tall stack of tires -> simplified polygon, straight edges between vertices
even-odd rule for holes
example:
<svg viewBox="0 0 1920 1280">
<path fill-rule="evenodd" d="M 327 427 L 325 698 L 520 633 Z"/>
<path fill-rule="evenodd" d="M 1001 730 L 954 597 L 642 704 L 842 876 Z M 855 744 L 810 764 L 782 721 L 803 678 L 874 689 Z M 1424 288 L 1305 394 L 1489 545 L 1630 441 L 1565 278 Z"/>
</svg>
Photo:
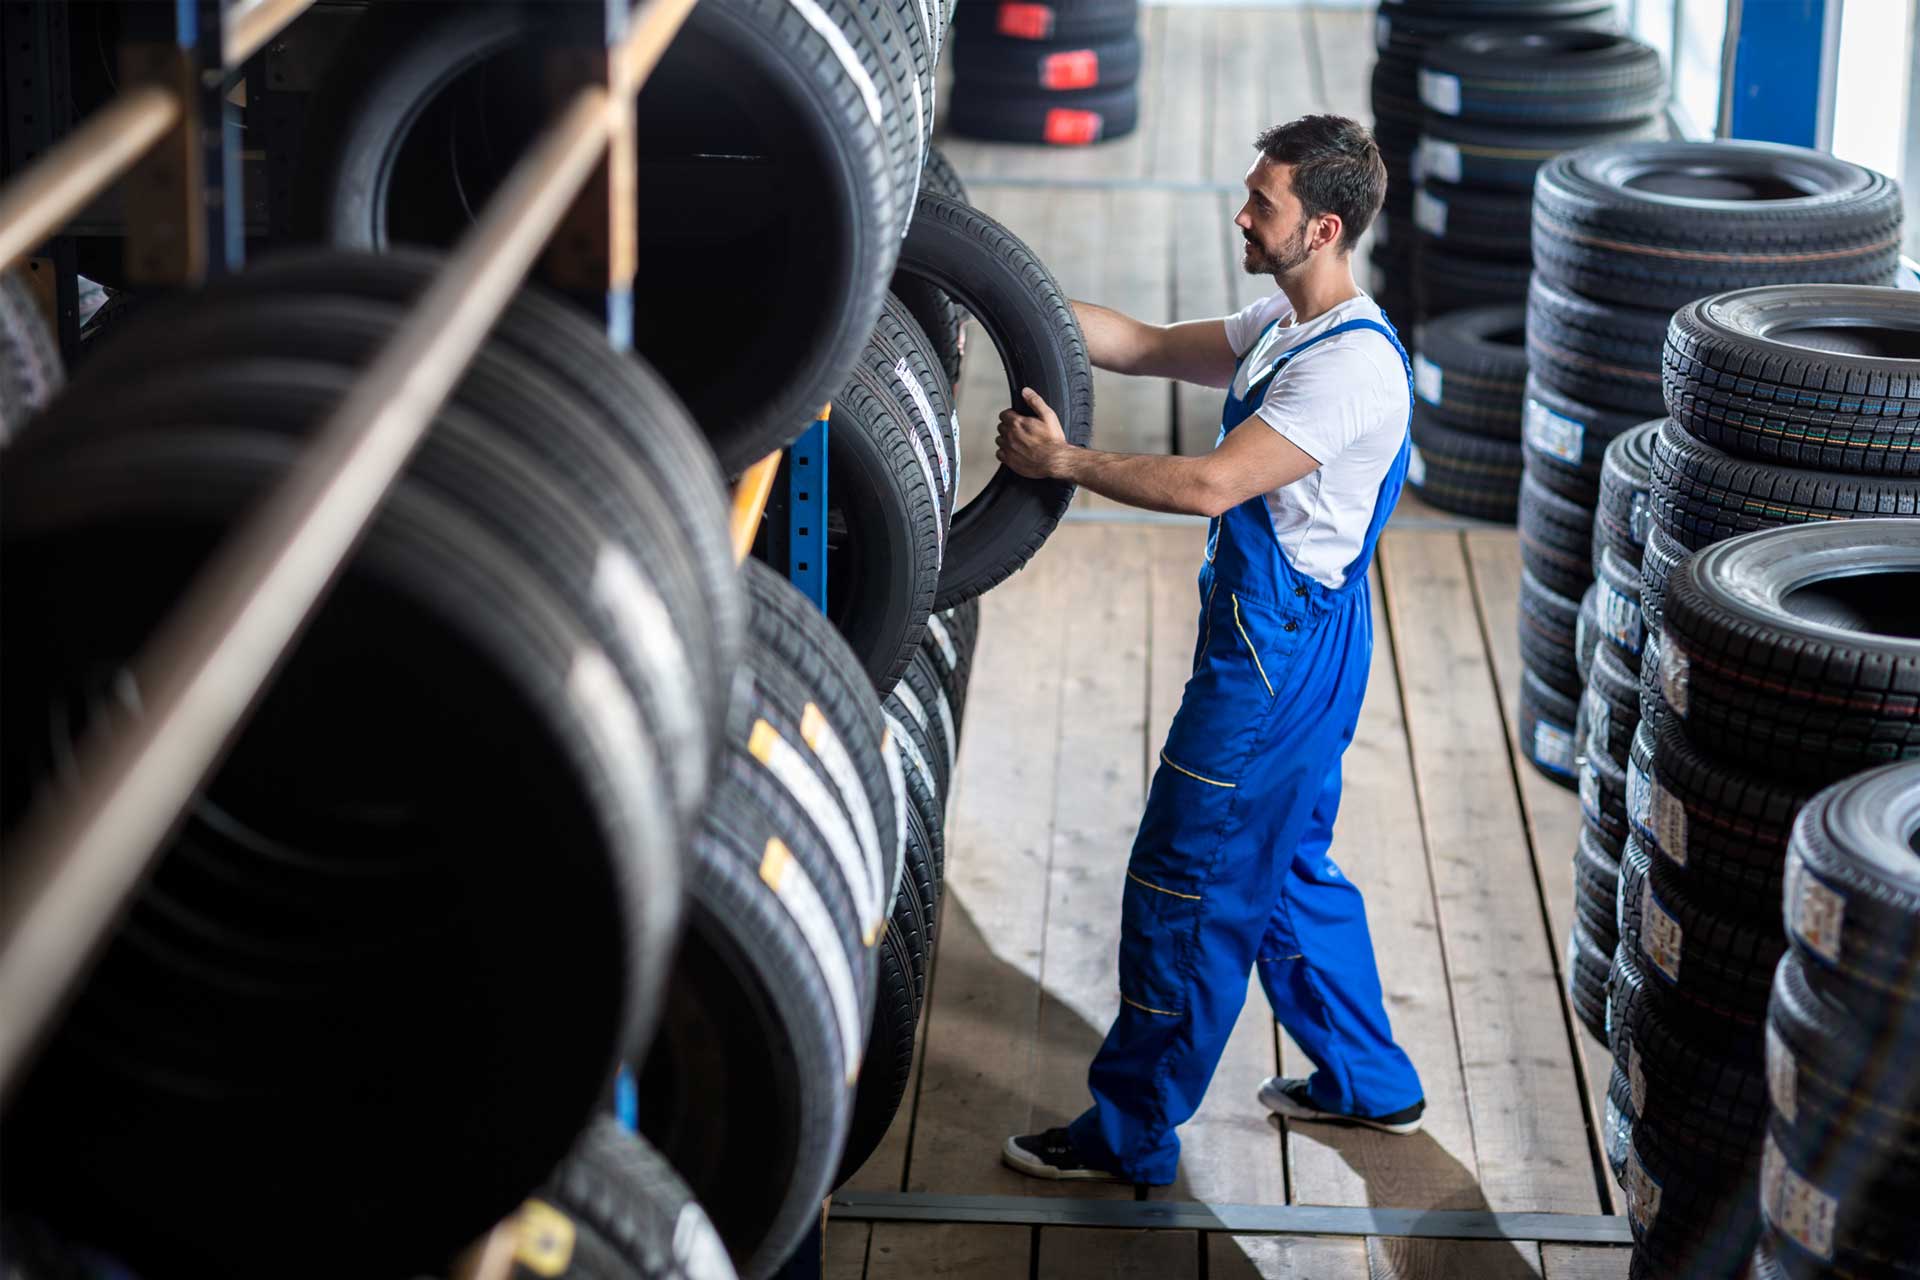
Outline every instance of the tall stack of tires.
<svg viewBox="0 0 1920 1280">
<path fill-rule="evenodd" d="M 1524 303 L 1530 272 L 1531 189 L 1539 164 L 1559 153 L 1601 143 L 1661 135 L 1665 84 L 1656 50 L 1623 35 L 1591 29 L 1513 29 L 1466 31 L 1435 43 L 1422 55 L 1418 83 L 1423 113 L 1412 217 L 1416 228 L 1414 295 L 1423 319 L 1465 307 Z"/>
<path fill-rule="evenodd" d="M 1674 388 L 1662 391 L 1661 352 L 1673 310 L 1718 291 L 1785 282 L 1889 283 L 1896 268 L 1901 211 L 1898 188 L 1889 178 L 1823 153 L 1771 144 L 1634 142 L 1604 145 L 1556 157 L 1539 169 L 1532 203 L 1534 275 L 1528 300 L 1527 337 L 1530 368 L 1522 420 L 1523 477 L 1518 518 L 1523 561 L 1555 598 L 1550 610 L 1571 617 L 1595 571 L 1589 556 L 1604 457 L 1613 438 L 1666 409 Z M 1572 753 L 1575 704 L 1553 695 L 1550 680 L 1530 680 L 1523 695 L 1522 721 L 1548 723 L 1553 730 L 1525 742 L 1530 763 L 1556 781 L 1575 786 L 1578 772 Z M 1674 550 L 1697 547 L 1703 525 L 1694 522 L 1686 539 L 1664 527 L 1648 535 L 1645 572 L 1650 578 L 1670 563 Z M 1673 430 L 1662 430 L 1653 453 L 1657 479 Z"/>
<path fill-rule="evenodd" d="M 1621 1165 L 1645 1274 L 1736 1274 L 1754 1238 L 1765 1132 L 1767 980 L 1787 943 L 1780 924 L 1784 891 L 1789 925 L 1795 909 L 1788 848 L 1795 816 L 1818 786 L 1913 752 L 1920 736 L 1909 584 L 1920 536 L 1920 481 L 1906 478 L 1910 444 L 1920 430 L 1920 299 L 1883 287 L 1795 285 L 1738 290 L 1681 307 L 1672 320 L 1664 361 L 1670 418 L 1659 427 L 1652 454 L 1652 516 L 1642 577 L 1642 717 L 1633 737 L 1622 803 L 1629 825 L 1618 874 L 1619 940 L 1611 982 L 1610 1024 L 1617 1069 L 1612 1100 L 1622 1116 Z M 1852 466 L 1849 473 L 1767 461 L 1768 456 Z"/>
<path fill-rule="evenodd" d="M 1913 1047 L 1920 1036 L 1920 880 L 1914 873 L 1914 850 L 1920 848 L 1919 766 L 1910 762 L 1882 767 L 1823 791 L 1803 810 L 1794 827 L 1789 853 L 1785 913 L 1790 948 L 1776 971 L 1765 1032 L 1769 1115 L 1760 1179 L 1760 1208 L 1767 1230 L 1753 1257 L 1756 1276 L 1911 1275 L 1920 1269 L 1920 1234 L 1911 1211 L 1920 1128 L 1920 1089 L 1912 1070 Z M 1897 661 L 1911 667 L 1912 638 Z"/>
<path fill-rule="evenodd" d="M 1523 309 L 1513 306 L 1470 309 L 1428 319 L 1415 332 L 1413 363 L 1416 400 L 1412 425 L 1413 447 L 1407 481 L 1430 505 L 1464 515 L 1509 523 L 1514 519 L 1523 464 L 1520 449 L 1521 409 L 1527 371 Z"/>
<path fill-rule="evenodd" d="M 961 0 L 954 19 L 954 76 L 947 126 L 955 133 L 984 140 L 1069 146 L 1087 145 L 1124 136 L 1137 128 L 1139 108 L 1137 82 L 1143 60 L 1138 30 L 1138 0 Z"/>
<path fill-rule="evenodd" d="M 1369 264 L 1373 295 L 1390 317 L 1403 326 L 1418 319 L 1413 292 L 1416 227 L 1414 220 L 1415 165 L 1425 113 L 1418 90 L 1421 59 L 1433 44 L 1461 32 L 1523 28 L 1606 27 L 1613 22 L 1613 6 L 1602 0 L 1387 0 L 1379 6 L 1375 30 L 1378 59 L 1371 73 L 1371 101 L 1375 134 L 1388 170 L 1388 195 L 1382 215 L 1375 223 Z"/>
</svg>

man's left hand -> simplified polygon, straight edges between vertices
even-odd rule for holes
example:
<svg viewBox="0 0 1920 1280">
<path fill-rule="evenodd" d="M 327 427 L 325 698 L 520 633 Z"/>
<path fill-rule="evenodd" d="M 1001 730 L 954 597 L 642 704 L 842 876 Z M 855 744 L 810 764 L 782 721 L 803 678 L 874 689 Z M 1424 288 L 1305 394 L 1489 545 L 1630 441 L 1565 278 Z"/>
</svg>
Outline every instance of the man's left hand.
<svg viewBox="0 0 1920 1280">
<path fill-rule="evenodd" d="M 1060 479 L 1066 451 L 1072 448 L 1065 436 L 1055 413 L 1038 393 L 1030 388 L 1022 388 L 1022 398 L 1029 412 L 1023 414 L 1017 407 L 1001 411 L 996 442 L 996 458 L 1021 476 L 1032 479 Z"/>
</svg>

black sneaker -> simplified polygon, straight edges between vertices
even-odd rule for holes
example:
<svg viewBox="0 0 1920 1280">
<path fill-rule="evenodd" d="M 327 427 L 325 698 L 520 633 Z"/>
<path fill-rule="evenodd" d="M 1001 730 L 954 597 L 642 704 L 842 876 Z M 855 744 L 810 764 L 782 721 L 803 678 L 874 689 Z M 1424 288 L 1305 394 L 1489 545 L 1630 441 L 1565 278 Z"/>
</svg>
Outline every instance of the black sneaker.
<svg viewBox="0 0 1920 1280">
<path fill-rule="evenodd" d="M 1421 1128 L 1424 1111 L 1424 1099 L 1391 1114 L 1373 1117 L 1326 1111 L 1312 1101 L 1306 1079 L 1269 1077 L 1259 1089 L 1259 1100 L 1271 1112 L 1287 1119 L 1372 1128 L 1384 1132 L 1399 1135 L 1413 1134 Z"/>
<path fill-rule="evenodd" d="M 1007 1139 L 1002 1154 L 1003 1163 L 1018 1172 L 1032 1177 L 1056 1180 L 1120 1181 L 1119 1175 L 1089 1165 L 1075 1152 L 1066 1127 L 1057 1127 L 1038 1134 L 1012 1136 Z"/>
</svg>

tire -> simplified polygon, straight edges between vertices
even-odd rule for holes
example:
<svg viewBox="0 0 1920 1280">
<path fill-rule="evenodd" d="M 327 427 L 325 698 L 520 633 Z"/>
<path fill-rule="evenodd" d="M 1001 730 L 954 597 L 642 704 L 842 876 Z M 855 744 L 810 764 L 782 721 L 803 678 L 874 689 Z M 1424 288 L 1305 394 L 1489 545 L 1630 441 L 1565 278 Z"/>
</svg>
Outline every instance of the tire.
<svg viewBox="0 0 1920 1280">
<path fill-rule="evenodd" d="M 1695 749 L 1674 717 L 1666 715 L 1635 743 L 1629 774 L 1629 816 L 1640 843 L 1679 870 L 1691 897 L 1723 913 L 1759 921 L 1771 919 L 1779 910 L 1788 838 L 1794 817 L 1811 791 L 1721 763 Z"/>
<path fill-rule="evenodd" d="M 1593 558 L 1597 568 L 1604 549 L 1610 549 L 1625 562 L 1638 568 L 1641 564 L 1651 523 L 1651 454 L 1659 425 L 1658 421 L 1641 424 L 1612 439 L 1604 454 L 1595 511 Z"/>
<path fill-rule="evenodd" d="M 1866 1166 L 1867 1155 L 1860 1140 L 1847 1141 L 1839 1135 L 1810 1135 L 1776 1115 L 1768 1126 L 1759 1184 L 1758 1202 L 1782 1271 L 1791 1276 L 1867 1276 L 1892 1278 L 1920 1275 L 1920 1226 L 1904 1208 L 1912 1202 L 1901 1198 L 1897 1186 L 1882 1189 Z"/>
<path fill-rule="evenodd" d="M 1626 769 L 1605 753 L 1587 753 L 1580 757 L 1578 768 L 1578 792 L 1584 821 L 1613 842 L 1624 847 L 1629 833 Z"/>
<path fill-rule="evenodd" d="M 1768 143 L 1723 141 L 1707 143 L 1634 143 L 1606 146 L 1558 157 L 1541 168 L 1535 189 L 1533 240 L 1535 268 L 1553 284 L 1587 297 L 1649 308 L 1678 308 L 1698 298 L 1752 285 L 1814 282 L 1885 284 L 1892 281 L 1899 251 L 1900 198 L 1893 180 L 1823 153 Z"/>
<path fill-rule="evenodd" d="M 1536 273 L 1528 297 L 1526 337 L 1529 363 L 1540 383 L 1571 399 L 1647 418 L 1666 413 L 1660 379 L 1660 360 L 1670 314 L 1666 312 L 1595 301 L 1561 290 Z"/>
<path fill-rule="evenodd" d="M 523 1243 L 512 1275 L 518 1280 L 557 1276 L 570 1280 L 731 1280 L 737 1273 L 707 1215 L 671 1167 L 638 1135 L 628 1132 L 609 1116 L 593 1119 L 572 1151 L 521 1215 L 522 1240 L 551 1240 L 549 1248 Z M 564 1219 L 570 1232 L 541 1233 L 557 1217 Z"/>
<path fill-rule="evenodd" d="M 883 714 L 889 733 L 901 752 L 909 825 L 907 841 L 909 863 L 913 862 L 913 847 L 918 843 L 932 869 L 930 883 L 934 888 L 935 907 L 944 870 L 945 794 L 936 762 L 931 713 L 919 703 L 911 685 L 903 681 L 882 703 Z"/>
<path fill-rule="evenodd" d="M 45 408 L 66 381 L 57 343 L 23 268 L 0 273 L 0 444 L 8 440 L 35 414 Z"/>
<path fill-rule="evenodd" d="M 1515 307 L 1451 312 L 1420 327 L 1415 340 L 1414 379 L 1418 397 L 1436 419 L 1472 433 L 1517 441 L 1529 358 L 1524 343 L 1525 314 Z"/>
<path fill-rule="evenodd" d="M 1920 571 L 1920 526 L 1904 521 L 1846 521 L 1739 537 L 1698 552 L 1670 580 L 1663 606 L 1660 678 L 1663 696 L 1683 721 L 1689 739 L 1714 756 L 1786 777 L 1822 782 L 1884 762 L 1920 755 L 1920 645 L 1911 618 L 1910 574 Z"/>
<path fill-rule="evenodd" d="M 1422 63 L 1419 82 L 1422 104 L 1435 114 L 1489 123 L 1557 127 L 1641 122 L 1657 115 L 1663 107 L 1666 85 L 1657 51 L 1629 37 L 1604 31 L 1572 29 L 1507 31 L 1494 29 L 1462 32 L 1429 46 Z"/>
<path fill-rule="evenodd" d="M 1625 1105 L 1639 1127 L 1655 1128 L 1676 1147 L 1711 1163 L 1757 1163 L 1770 1100 L 1758 1031 L 1735 1041 L 1700 1037 L 1684 1010 L 1652 990 L 1635 954 L 1622 954 L 1614 970 L 1616 999 L 1613 1048 L 1617 1067 L 1629 1085 Z"/>
<path fill-rule="evenodd" d="M 1026 246 L 999 224 L 968 207 L 922 192 L 919 210 L 901 252 L 901 267 L 910 277 L 925 280 L 944 290 L 979 321 L 995 345 L 1009 377 L 1009 404 L 1021 387 L 1032 387 L 1055 410 L 1069 443 L 1086 445 L 1091 435 L 1093 399 L 1091 368 L 1077 322 L 1056 281 Z M 1026 480 L 1001 467 L 978 495 L 954 514 L 935 608 L 947 609 L 978 595 L 1017 571 L 1042 545 L 1073 498 L 1072 484 Z"/>
<path fill-rule="evenodd" d="M 1788 933 L 1816 988 L 1848 1007 L 1878 1044 L 1898 1036 L 1908 1046 L 1920 1037 L 1920 1017 L 1911 1010 L 1920 1000 L 1920 877 L 1913 868 L 1912 834 L 1920 827 L 1920 785 L 1916 785 L 1916 766 L 1903 764 L 1862 773 L 1820 793 L 1804 807 L 1794 825 L 1787 859 L 1784 913 Z"/>
<path fill-rule="evenodd" d="M 952 395 L 956 400 L 963 370 L 967 315 L 945 292 L 928 283 L 896 271 L 891 286 L 892 293 L 912 316 L 931 343 Z M 937 147 L 930 147 L 922 174 L 922 189 L 964 205 L 970 203 L 966 189 L 958 174 Z"/>
<path fill-rule="evenodd" d="M 1602 144 L 1665 138 L 1665 123 L 1657 118 L 1627 124 L 1554 128 L 1500 126 L 1429 113 L 1419 117 L 1418 170 L 1424 177 L 1477 189 L 1530 193 L 1539 167 L 1559 154 Z"/>
<path fill-rule="evenodd" d="M 932 772 L 934 794 L 939 804 L 938 821 L 944 822 L 945 803 L 949 794 L 958 740 L 957 731 L 945 689 L 931 656 L 922 648 L 914 654 L 888 703 L 903 708 L 915 735 L 915 744 L 924 754 Z"/>
<path fill-rule="evenodd" d="M 1575 741 L 1577 706 L 1574 700 L 1553 689 L 1538 675 L 1523 669 L 1518 714 L 1518 734 L 1522 753 L 1531 765 L 1545 777 L 1570 790 L 1577 788 Z"/>
<path fill-rule="evenodd" d="M 1518 262 L 1528 259 L 1529 246 L 1530 194 L 1484 191 L 1442 183 L 1423 177 L 1414 196 L 1413 221 L 1423 236 L 1422 253 L 1435 246 L 1463 258 L 1500 259 Z"/>
<path fill-rule="evenodd" d="M 958 732 L 963 724 L 967 692 L 978 629 L 979 617 L 977 602 L 971 602 L 954 610 L 929 616 L 925 647 L 941 682 Z"/>
<path fill-rule="evenodd" d="M 368 1248 L 399 1270 L 431 1269 L 510 1210 L 560 1158 L 600 1098 L 628 1035 L 644 1032 L 678 893 L 669 790 L 639 731 L 623 743 L 607 726 L 639 721 L 605 655 L 559 593 L 488 529 L 406 478 L 394 490 L 173 842 L 193 856 L 163 859 L 18 1092 L 0 1151 L 6 1169 L 33 1171 L 4 1188 L 10 1210 L 43 1206 L 78 1224 L 145 1274 L 250 1274 L 270 1255 L 286 1275 L 346 1274 L 364 1268 Z M 289 473 L 302 451 L 283 431 L 139 428 L 83 441 L 49 415 L 11 444 L 3 482 L 8 581 L 6 777 L 38 777 L 51 700 L 76 673 L 117 667 L 180 593 L 210 543 Z M 287 822 L 271 856 L 215 838 L 211 808 L 269 819 L 261 780 L 292 780 L 329 801 L 327 825 Z M 251 908 L 188 948 L 192 918 L 160 913 L 155 893 L 191 910 L 216 891 Z M 540 850 L 540 912 L 527 912 L 524 860 L 470 857 L 475 847 Z M 393 820 L 362 817 L 403 776 L 410 828 L 396 851 Z M 525 1011 L 565 991 L 569 1016 L 547 1036 L 525 1036 Z M 211 1234 L 195 1226 L 210 1194 L 241 1216 Z M 569 692 L 569 681 L 598 670 L 593 706 Z M 9 826 L 32 788 L 13 788 Z M 514 929 L 481 929 L 474 922 L 512 917 Z"/>
<path fill-rule="evenodd" d="M 1653 1125 L 1634 1124 L 1627 1166 L 1628 1215 L 1636 1243 L 1630 1274 L 1632 1280 L 1663 1280 L 1667 1277 L 1737 1276 L 1759 1233 L 1756 1193 L 1759 1179 L 1758 1160 L 1724 1164 L 1706 1160 Z"/>
<path fill-rule="evenodd" d="M 966 0 L 956 9 L 951 31 L 962 43 L 987 37 L 1010 41 L 1082 41 L 1112 38 L 1133 32 L 1138 22 L 1138 0 L 1050 0 L 1046 3 L 1026 3 L 1015 0 Z"/>
<path fill-rule="evenodd" d="M 1603 28 L 1612 24 L 1612 12 L 1601 0 L 1473 0 L 1469 3 L 1454 3 L 1449 0 L 1391 0 L 1381 6 L 1375 25 L 1376 46 L 1379 51 L 1417 60 L 1430 46 L 1467 26 L 1490 28 L 1512 25 L 1539 28 L 1570 26 Z"/>
<path fill-rule="evenodd" d="M 1663 626 L 1665 588 L 1675 572 L 1691 553 L 1674 540 L 1656 523 L 1649 526 L 1647 541 L 1641 558 L 1641 602 L 1644 631 L 1642 668 L 1646 668 L 1645 648 Z"/>
<path fill-rule="evenodd" d="M 1425 112 L 1418 96 L 1418 57 L 1386 52 L 1383 48 L 1370 73 L 1370 102 L 1375 118 L 1375 136 L 1386 159 L 1389 140 L 1396 142 L 1393 153 L 1399 164 L 1389 161 L 1390 186 L 1409 180 L 1411 154 L 1415 148 Z"/>
<path fill-rule="evenodd" d="M 1607 995 L 1606 986 L 1612 949 L 1593 939 L 1583 921 L 1577 919 L 1570 932 L 1567 954 L 1567 973 L 1568 993 L 1578 1019 L 1596 1039 L 1606 1042 Z"/>
<path fill-rule="evenodd" d="M 950 529 L 959 480 L 959 429 L 952 387 L 945 375 L 937 347 L 901 300 L 891 295 L 869 343 L 869 358 L 876 350 L 888 363 L 884 373 L 889 379 L 901 408 L 918 427 L 917 434 L 936 474 L 941 550 Z"/>
<path fill-rule="evenodd" d="M 1576 623 L 1579 606 L 1576 602 L 1545 587 L 1535 575 L 1523 568 L 1519 596 L 1519 651 L 1523 665 L 1551 687 L 1570 698 L 1579 698 L 1581 683 L 1575 661 Z"/>
<path fill-rule="evenodd" d="M 1640 417 L 1584 403 L 1559 394 L 1530 373 L 1523 415 L 1523 438 L 1531 472 L 1550 490 L 1591 509 L 1598 501 L 1599 478 L 1605 452 L 1613 439 L 1640 423 Z"/>
<path fill-rule="evenodd" d="M 1574 649 L 1576 672 L 1583 688 L 1591 678 L 1592 667 L 1600 642 L 1597 614 L 1597 586 L 1590 583 L 1581 598 L 1576 619 Z M 1583 699 L 1580 709 L 1580 729 L 1576 742 L 1587 743 L 1588 712 Z"/>
<path fill-rule="evenodd" d="M 1696 437 L 1738 456 L 1769 460 L 1784 466 L 1876 475 L 1920 476 L 1920 298 L 1902 291 L 1854 286 L 1788 286 L 1752 289 L 1690 303 L 1674 315 L 1662 373 L 1677 422 Z"/>
<path fill-rule="evenodd" d="M 1595 656 L 1583 694 L 1582 710 L 1587 732 L 1582 740 L 1588 754 L 1604 755 L 1622 768 L 1629 764 L 1634 735 L 1641 721 L 1640 681 L 1611 646 L 1601 646 Z M 1631 817 L 1632 777 L 1629 773 L 1629 808 Z"/>
<path fill-rule="evenodd" d="M 1119 36 L 1096 40 L 1068 41 L 983 40 L 977 37 L 960 39 L 955 45 L 954 74 L 972 92 L 992 88 L 1006 94 L 1027 94 L 1130 87 L 1137 81 L 1142 65 L 1141 39 L 1130 30 Z"/>
<path fill-rule="evenodd" d="M 1430 240 L 1418 252 L 1412 279 L 1417 312 L 1425 320 L 1453 311 L 1482 307 L 1524 305 L 1531 268 L 1523 261 L 1490 261 L 1471 255 L 1455 253 Z"/>
<path fill-rule="evenodd" d="M 1441 509 L 1477 518 L 1511 524 L 1515 516 L 1522 468 L 1518 448 L 1510 442 L 1457 430 L 1430 417 L 1423 406 L 1416 405 L 1412 422 L 1412 452 L 1409 459 L 1408 482 L 1423 499 Z"/>
<path fill-rule="evenodd" d="M 1617 650 L 1624 663 L 1634 670 L 1638 670 L 1645 637 L 1640 598 L 1640 574 L 1637 564 L 1630 564 L 1610 549 L 1604 549 L 1595 577 L 1598 590 L 1596 601 L 1597 626 L 1602 637 Z"/>
<path fill-rule="evenodd" d="M 1617 940 L 1616 903 L 1618 888 L 1618 856 L 1608 851 L 1606 835 L 1590 824 L 1583 824 L 1574 855 L 1574 909 L 1576 922 L 1598 946 L 1600 965 L 1600 985 L 1604 993 L 1605 975 L 1610 967 L 1613 947 Z"/>
<path fill-rule="evenodd" d="M 695 863 L 687 925 L 662 1026 L 637 1073 L 642 1098 L 641 1130 L 683 1177 L 709 1213 L 742 1275 L 766 1280 L 793 1252 L 813 1223 L 839 1166 L 850 1119 L 854 1078 L 865 1056 L 876 960 L 859 939 L 848 889 L 803 807 L 750 755 L 744 730 L 731 742 L 704 826 L 694 839 Z"/>
<path fill-rule="evenodd" d="M 1656 859 L 1631 840 L 1622 851 L 1620 890 L 1620 945 L 1631 950 L 1651 983 L 1690 1018 L 1699 1018 L 1703 1033 L 1734 1038 L 1755 1035 L 1764 1014 L 1773 968 L 1787 945 L 1777 924 L 1718 914 L 1694 902 L 1674 868 L 1664 859 Z"/>
<path fill-rule="evenodd" d="M 888 929 L 878 948 L 877 996 L 855 1097 L 846 1145 L 834 1181 L 836 1188 L 853 1177 L 879 1147 L 892 1123 L 912 1075 L 917 1024 L 924 997 L 927 954 L 931 945 L 930 920 L 911 876 L 902 885 Z"/>
<path fill-rule="evenodd" d="M 691 15 L 637 101 L 641 119 L 671 119 L 682 154 L 780 154 L 782 163 L 747 171 L 728 160 L 641 162 L 638 254 L 647 265 L 636 281 L 635 346 L 686 401 L 730 475 L 798 437 L 852 367 L 882 306 L 908 204 L 896 189 L 904 121 L 864 13 L 852 0 L 817 0 L 836 36 L 833 44 L 788 0 L 720 0 Z M 375 10 L 316 98 L 294 207 L 306 211 L 303 234 L 348 247 L 383 249 L 394 243 L 448 244 L 469 223 L 465 200 L 482 198 L 545 115 L 515 110 L 515 95 L 487 91 L 495 161 L 453 183 L 444 163 L 421 165 L 415 157 L 455 121 L 477 74 L 537 78 L 537 44 L 524 39 L 530 15 L 515 6 L 434 7 L 403 5 Z M 684 111 L 680 98 L 730 88 L 732 111 Z M 741 328 L 737 300 L 751 297 L 769 308 L 754 325 Z M 781 211 L 777 229 L 752 221 L 774 207 Z M 798 205 L 785 197 L 796 188 L 809 193 Z"/>
<path fill-rule="evenodd" d="M 1521 481 L 1518 508 L 1519 543 L 1523 565 L 1545 586 L 1560 595 L 1577 600 L 1592 580 L 1590 553 L 1592 518 L 1591 509 L 1553 492 L 1537 479 L 1533 468 L 1529 467 Z"/>
<path fill-rule="evenodd" d="M 957 81 L 946 123 L 954 134 L 985 140 L 1063 146 L 1083 146 L 1116 139 L 1131 134 L 1138 125 L 1139 95 L 1136 85 L 1015 96 L 995 84 L 979 85 Z"/>
</svg>

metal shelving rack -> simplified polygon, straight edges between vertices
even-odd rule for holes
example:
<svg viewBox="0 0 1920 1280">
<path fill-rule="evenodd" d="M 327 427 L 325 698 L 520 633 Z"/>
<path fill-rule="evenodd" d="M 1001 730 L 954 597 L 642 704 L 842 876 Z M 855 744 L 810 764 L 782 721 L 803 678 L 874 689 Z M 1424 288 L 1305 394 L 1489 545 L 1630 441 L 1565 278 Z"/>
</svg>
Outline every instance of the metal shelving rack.
<svg viewBox="0 0 1920 1280">
<path fill-rule="evenodd" d="M 542 10 L 560 83 L 577 85 L 448 258 L 444 268 L 275 493 L 230 535 L 131 665 L 145 708 L 139 721 L 94 733 L 80 746 L 75 786 L 33 808 L 14 838 L 0 889 L 0 1097 L 10 1097 L 184 810 L 331 584 L 442 404 L 544 250 L 547 276 L 567 288 L 605 289 L 607 338 L 620 350 L 631 344 L 637 245 L 634 100 L 696 0 L 583 0 Z M 119 92 L 74 128 L 50 72 L 66 41 L 64 4 L 7 5 L 4 34 L 14 47 L 37 51 L 41 107 L 24 138 L 14 111 L 8 155 L 24 163 L 0 191 L 0 270 L 30 259 L 50 277 L 68 351 L 76 328 L 72 247 L 59 232 L 117 181 L 126 206 L 128 280 L 147 285 L 189 285 L 243 265 L 242 188 L 238 138 L 223 116 L 226 93 L 313 0 L 180 0 L 131 8 L 137 28 L 121 51 Z M 790 473 L 817 472 L 820 483 L 789 482 L 789 546 L 806 559 L 809 595 L 824 604 L 824 413 L 798 449 Z M 732 516 L 735 558 L 744 558 L 765 515 L 781 456 L 754 465 L 735 488 Z M 514 1252 L 511 1220 L 462 1257 L 460 1277 L 504 1276 Z"/>
</svg>

